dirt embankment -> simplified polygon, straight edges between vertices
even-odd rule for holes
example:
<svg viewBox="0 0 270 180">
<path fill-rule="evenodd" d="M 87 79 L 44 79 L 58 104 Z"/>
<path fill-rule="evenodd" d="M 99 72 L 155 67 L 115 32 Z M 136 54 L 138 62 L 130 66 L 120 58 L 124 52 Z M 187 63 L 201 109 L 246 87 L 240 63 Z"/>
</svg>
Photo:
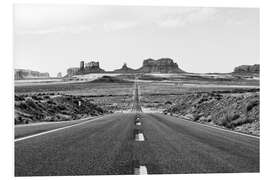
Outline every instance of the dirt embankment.
<svg viewBox="0 0 270 180">
<path fill-rule="evenodd" d="M 91 102 L 91 99 L 84 97 L 79 96 L 65 95 L 50 93 L 39 93 L 32 95 L 15 95 L 15 124 L 23 124 L 28 123 L 46 121 L 44 122 L 56 121 L 73 120 L 88 116 L 95 116 L 103 114 L 108 112 L 107 110 L 103 109 L 95 104 Z"/>
<path fill-rule="evenodd" d="M 107 76 L 103 76 L 99 78 L 92 81 L 92 83 L 132 83 L 132 82 L 125 80 L 122 79 L 117 77 Z"/>
<path fill-rule="evenodd" d="M 260 128 L 259 123 L 259 109 L 260 103 L 259 96 L 259 92 L 235 93 L 212 92 L 208 93 L 196 93 L 178 96 L 180 97 L 168 108 L 163 112 L 173 114 L 185 117 L 190 120 L 209 124 L 221 126 L 226 128 L 247 133 L 259 135 Z"/>
</svg>

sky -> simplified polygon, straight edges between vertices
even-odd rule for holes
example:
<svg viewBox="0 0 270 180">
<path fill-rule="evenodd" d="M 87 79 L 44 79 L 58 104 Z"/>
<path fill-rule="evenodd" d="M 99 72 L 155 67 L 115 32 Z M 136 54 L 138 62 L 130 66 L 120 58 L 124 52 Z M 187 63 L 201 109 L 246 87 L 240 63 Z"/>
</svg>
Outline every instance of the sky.
<svg viewBox="0 0 270 180">
<path fill-rule="evenodd" d="M 49 4 L 14 4 L 14 68 L 37 70 L 41 72 L 49 72 L 51 76 L 55 76 L 60 71 L 64 76 L 68 67 L 78 67 L 81 60 L 88 61 L 100 61 L 100 67 L 108 71 L 120 68 L 124 62 L 130 67 L 135 69 L 141 67 L 144 59 L 150 58 L 157 59 L 167 57 L 177 62 L 180 68 L 188 72 L 204 73 L 215 72 L 231 72 L 235 66 L 246 64 L 259 64 L 259 8 L 229 8 L 185 7 L 143 6 L 105 6 Z"/>
</svg>

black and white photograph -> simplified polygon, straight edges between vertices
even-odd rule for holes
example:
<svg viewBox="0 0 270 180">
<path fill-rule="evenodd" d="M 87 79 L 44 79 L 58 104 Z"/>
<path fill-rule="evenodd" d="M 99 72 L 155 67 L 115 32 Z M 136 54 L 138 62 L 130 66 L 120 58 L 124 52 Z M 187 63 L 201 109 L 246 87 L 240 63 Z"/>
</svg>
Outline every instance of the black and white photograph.
<svg viewBox="0 0 270 180">
<path fill-rule="evenodd" d="M 260 173 L 260 7 L 225 7 L 121 5 L 59 4 L 13 3 L 13 53 L 14 119 L 9 121 L 14 125 L 14 177 L 53 176 L 133 175 L 144 175 L 185 174 Z"/>
</svg>

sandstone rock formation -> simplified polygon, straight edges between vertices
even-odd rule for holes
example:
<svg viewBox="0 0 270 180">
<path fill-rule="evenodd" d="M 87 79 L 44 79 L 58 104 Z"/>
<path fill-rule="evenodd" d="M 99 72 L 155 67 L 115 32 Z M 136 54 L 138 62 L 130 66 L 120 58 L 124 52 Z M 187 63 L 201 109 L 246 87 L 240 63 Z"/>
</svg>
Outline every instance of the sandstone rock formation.
<svg viewBox="0 0 270 180">
<path fill-rule="evenodd" d="M 124 63 L 121 69 L 114 70 L 113 72 L 116 73 L 134 73 L 137 71 L 133 69 L 128 67 L 126 63 Z"/>
<path fill-rule="evenodd" d="M 67 71 L 67 76 L 71 76 L 75 75 L 79 72 L 80 68 L 76 67 L 70 67 L 72 68 L 68 68 Z"/>
<path fill-rule="evenodd" d="M 179 68 L 177 63 L 175 63 L 172 59 L 168 58 L 163 58 L 156 60 L 150 58 L 143 61 L 143 66 L 137 70 L 142 73 L 178 73 L 185 72 Z"/>
<path fill-rule="evenodd" d="M 233 73 L 246 74 L 259 74 L 260 70 L 260 66 L 259 64 L 256 64 L 252 65 L 242 65 L 235 68 L 234 69 Z"/>
<path fill-rule="evenodd" d="M 24 69 L 15 69 L 14 74 L 15 78 L 14 76 L 15 80 L 29 79 L 34 78 L 50 78 L 50 77 L 49 73 L 45 72 L 46 73 L 42 73 L 37 71 L 28 70 Z"/>
<path fill-rule="evenodd" d="M 145 73 L 180 73 L 185 72 L 179 68 L 177 63 L 175 63 L 172 59 L 168 58 L 162 58 L 157 60 L 151 59 L 146 59 L 143 61 L 143 65 L 141 68 L 137 69 L 133 69 L 128 67 L 126 63 L 122 66 L 122 68 L 114 70 L 115 71 L 106 71 L 100 68 L 99 66 L 99 62 L 92 61 L 88 63 L 84 63 L 84 61 L 81 61 L 79 67 L 75 67 L 67 69 L 67 73 L 66 77 L 70 77 L 74 75 L 78 75 L 94 73 Z"/>
<path fill-rule="evenodd" d="M 103 73 L 106 71 L 102 69 L 99 66 L 99 62 L 92 61 L 87 63 L 83 63 L 85 62 L 83 61 L 80 62 L 80 67 L 75 67 L 67 69 L 67 76 L 80 75 L 84 74 L 97 73 Z"/>
<path fill-rule="evenodd" d="M 83 74 L 96 73 L 103 73 L 106 71 L 102 69 L 101 69 L 99 65 L 99 62 L 96 62 L 92 61 L 90 62 L 85 64 L 85 67 L 83 69 L 81 73 Z"/>
<path fill-rule="evenodd" d="M 62 73 L 60 71 L 57 75 L 57 78 L 62 78 Z"/>
</svg>

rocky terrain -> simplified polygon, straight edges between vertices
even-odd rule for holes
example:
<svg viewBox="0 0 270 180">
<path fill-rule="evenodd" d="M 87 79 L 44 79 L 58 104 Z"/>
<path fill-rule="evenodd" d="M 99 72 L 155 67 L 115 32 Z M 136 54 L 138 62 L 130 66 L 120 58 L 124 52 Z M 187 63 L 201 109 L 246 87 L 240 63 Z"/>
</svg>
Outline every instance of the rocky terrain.
<svg viewBox="0 0 270 180">
<path fill-rule="evenodd" d="M 233 72 L 233 73 L 240 74 L 259 74 L 260 72 L 260 66 L 259 64 L 255 64 L 253 65 L 243 65 L 236 67 L 235 68 Z"/>
<path fill-rule="evenodd" d="M 162 58 L 155 60 L 151 58 L 147 59 L 146 58 L 143 62 L 142 67 L 135 69 L 128 67 L 126 63 L 119 69 L 117 69 L 113 71 L 106 71 L 101 68 L 100 69 L 99 62 L 96 62 L 92 61 L 85 64 L 84 65 L 84 61 L 81 61 L 80 66 L 80 67 L 69 68 L 67 71 L 67 75 L 66 76 L 70 77 L 74 75 L 79 75 L 95 73 L 117 73 L 126 74 L 157 73 L 165 74 L 180 73 L 185 73 L 185 71 L 181 69 L 178 65 L 173 59 L 169 58 Z M 254 74 L 258 76 L 260 71 L 260 66 L 259 64 L 256 64 L 252 65 L 242 65 L 234 68 L 234 70 L 231 74 L 238 75 L 254 75 Z"/>
<path fill-rule="evenodd" d="M 126 63 L 124 63 L 121 69 L 117 69 L 112 72 L 117 73 L 134 73 L 137 71 L 133 69 L 128 67 Z"/>
<path fill-rule="evenodd" d="M 79 79 L 71 82 L 67 81 L 49 83 L 45 82 L 15 85 L 15 123 L 29 123 L 43 121 L 57 121 L 78 119 L 90 115 L 96 115 L 111 112 L 128 111 L 132 105 L 133 91 L 134 85 L 133 81 L 137 78 L 140 86 L 141 103 L 145 111 L 162 112 L 175 116 L 184 117 L 190 120 L 222 127 L 248 133 L 259 134 L 259 78 L 249 78 L 254 75 L 228 73 L 224 74 L 166 73 L 135 73 L 129 73 L 131 68 L 124 64 L 117 74 L 108 74 L 110 73 L 82 75 L 91 79 L 81 80 L 82 76 L 72 76 Z M 151 68 L 147 60 L 143 67 Z M 153 72 L 157 68 L 153 64 Z M 96 78 L 89 78 L 93 76 Z"/>
<path fill-rule="evenodd" d="M 95 83 L 132 83 L 131 81 L 125 80 L 117 77 L 107 76 L 103 76 L 100 78 L 98 78 L 90 82 Z"/>
<path fill-rule="evenodd" d="M 28 79 L 35 78 L 50 78 L 50 77 L 49 73 L 45 72 L 43 73 L 36 71 L 29 70 L 23 69 L 15 69 L 14 74 L 15 81 L 16 80 Z"/>
<path fill-rule="evenodd" d="M 57 93 L 35 93 L 37 94 L 21 95 L 15 95 L 15 124 L 24 124 L 36 122 L 64 121 L 65 120 L 73 120 L 85 117 L 101 115 L 108 112 L 92 102 L 92 99 L 87 97 L 79 96 L 66 95 Z"/>
<path fill-rule="evenodd" d="M 147 59 L 143 61 L 143 66 L 137 70 L 138 72 L 145 73 L 179 73 L 184 72 L 183 70 L 179 69 L 178 64 L 173 61 L 172 59 L 168 58 L 162 58 L 157 60 L 151 59 Z"/>
<path fill-rule="evenodd" d="M 114 70 L 115 71 L 106 71 L 100 68 L 99 63 L 100 62 L 96 62 L 92 61 L 88 63 L 84 64 L 84 61 L 81 61 L 80 66 L 81 67 L 77 67 L 69 68 L 67 70 L 67 77 L 70 77 L 74 75 L 78 75 L 94 73 L 121 73 L 125 74 L 125 73 L 129 74 L 136 73 L 183 73 L 184 71 L 179 68 L 177 63 L 174 62 L 173 59 L 167 58 L 161 58 L 157 60 L 156 60 L 149 58 L 150 59 L 145 59 L 142 66 L 138 69 L 133 69 L 128 67 L 126 63 L 122 66 L 122 68 Z"/>
<path fill-rule="evenodd" d="M 67 75 L 65 76 L 70 77 L 74 75 L 80 75 L 94 73 L 103 73 L 106 71 L 102 69 L 101 69 L 99 65 L 99 62 L 92 61 L 88 63 L 84 64 L 84 61 L 81 61 L 80 63 L 80 67 L 75 67 L 67 69 Z"/>
<path fill-rule="evenodd" d="M 181 95 L 173 102 L 165 102 L 170 105 L 163 113 L 184 117 L 190 120 L 224 127 L 230 129 L 240 131 L 245 133 L 249 133 L 259 135 L 260 126 L 259 125 L 259 108 L 260 104 L 259 95 L 259 91 L 255 89 L 254 90 L 240 91 L 225 91 L 201 92 L 189 94 L 185 94 Z"/>
</svg>

